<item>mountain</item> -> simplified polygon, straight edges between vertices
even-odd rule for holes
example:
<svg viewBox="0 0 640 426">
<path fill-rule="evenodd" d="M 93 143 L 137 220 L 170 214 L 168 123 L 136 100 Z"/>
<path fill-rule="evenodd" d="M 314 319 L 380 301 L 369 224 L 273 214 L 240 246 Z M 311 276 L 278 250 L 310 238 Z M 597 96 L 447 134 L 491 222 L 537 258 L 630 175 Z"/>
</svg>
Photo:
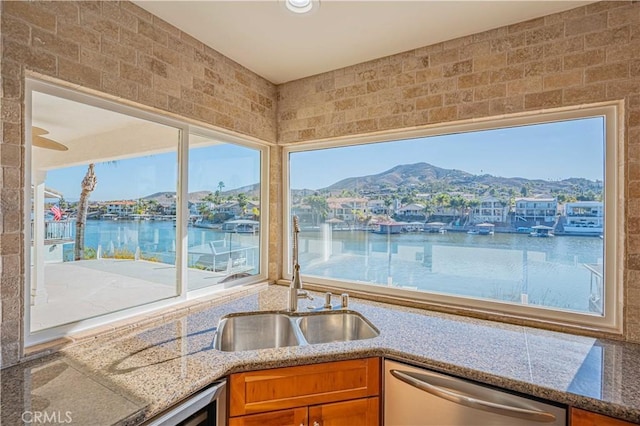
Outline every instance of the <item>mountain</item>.
<svg viewBox="0 0 640 426">
<path fill-rule="evenodd" d="M 424 162 L 419 163 L 398 165 L 379 174 L 347 178 L 339 181 L 327 187 L 316 191 L 306 190 L 295 190 L 293 194 L 306 195 L 316 192 L 327 193 L 334 195 L 347 191 L 363 195 L 372 195 L 396 192 L 405 192 L 412 189 L 422 192 L 432 193 L 439 192 L 460 192 L 481 195 L 486 191 L 493 189 L 503 192 L 515 191 L 519 196 L 523 187 L 527 187 L 532 195 L 549 195 L 553 192 L 572 194 L 578 194 L 582 192 L 591 191 L 599 194 L 602 190 L 602 182 L 596 182 L 581 178 L 571 178 L 563 180 L 551 181 L 540 179 L 529 179 L 518 177 L 507 178 L 494 176 L 489 174 L 475 175 L 461 170 L 441 168 Z"/>
<path fill-rule="evenodd" d="M 330 186 L 323 189 L 332 192 L 346 190 L 356 191 L 360 189 L 366 188 L 367 192 L 376 188 L 397 188 L 401 186 L 414 186 L 425 182 L 438 180 L 448 182 L 454 184 L 463 184 L 471 179 L 475 176 L 464 171 L 440 168 L 427 163 L 422 162 L 413 164 L 396 166 L 384 172 L 378 174 L 360 177 L 355 177 L 344 179 Z"/>
<path fill-rule="evenodd" d="M 257 197 L 260 195 L 259 184 L 254 184 L 221 192 L 223 198 L 230 196 L 235 196 L 240 193 L 244 193 L 250 197 Z M 163 192 L 157 192 L 146 196 L 141 199 L 146 200 L 155 200 L 164 205 L 171 202 L 176 198 L 176 191 L 165 191 Z M 209 195 L 214 193 L 214 191 L 203 190 L 205 191 L 196 191 L 188 194 L 188 200 L 191 202 L 197 202 Z"/>
</svg>

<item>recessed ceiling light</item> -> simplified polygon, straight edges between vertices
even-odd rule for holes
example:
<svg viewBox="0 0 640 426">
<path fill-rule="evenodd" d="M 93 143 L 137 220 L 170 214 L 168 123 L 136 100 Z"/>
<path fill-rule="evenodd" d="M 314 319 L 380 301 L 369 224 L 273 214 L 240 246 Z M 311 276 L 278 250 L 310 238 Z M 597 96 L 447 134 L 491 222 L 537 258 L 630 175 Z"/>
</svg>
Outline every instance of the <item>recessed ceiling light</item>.
<svg viewBox="0 0 640 426">
<path fill-rule="evenodd" d="M 285 0 L 286 8 L 295 13 L 299 13 L 300 14 L 309 12 L 315 7 L 319 6 L 319 0 Z"/>
</svg>

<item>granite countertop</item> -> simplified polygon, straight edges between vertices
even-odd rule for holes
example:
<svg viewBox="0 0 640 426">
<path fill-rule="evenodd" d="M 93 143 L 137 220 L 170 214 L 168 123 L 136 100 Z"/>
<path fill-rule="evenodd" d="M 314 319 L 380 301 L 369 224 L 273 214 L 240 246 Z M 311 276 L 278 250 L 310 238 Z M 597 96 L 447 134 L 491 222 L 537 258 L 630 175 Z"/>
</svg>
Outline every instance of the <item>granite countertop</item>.
<svg viewBox="0 0 640 426">
<path fill-rule="evenodd" d="M 81 425 L 135 425 L 155 415 L 220 378 L 234 372 L 374 356 L 384 356 L 534 396 L 635 422 L 640 422 L 640 345 L 591 338 L 456 316 L 374 302 L 351 299 L 350 309 L 360 312 L 380 330 L 380 336 L 367 340 L 238 352 L 220 352 L 212 348 L 215 327 L 222 316 L 232 312 L 281 310 L 286 307 L 287 287 L 265 286 L 257 292 L 153 325 L 126 330 L 67 348 L 52 356 L 2 370 L 0 424 L 22 424 L 25 418 L 39 411 Z M 305 310 L 305 304 L 319 303 L 321 296 L 314 301 L 301 301 L 301 310 Z"/>
</svg>

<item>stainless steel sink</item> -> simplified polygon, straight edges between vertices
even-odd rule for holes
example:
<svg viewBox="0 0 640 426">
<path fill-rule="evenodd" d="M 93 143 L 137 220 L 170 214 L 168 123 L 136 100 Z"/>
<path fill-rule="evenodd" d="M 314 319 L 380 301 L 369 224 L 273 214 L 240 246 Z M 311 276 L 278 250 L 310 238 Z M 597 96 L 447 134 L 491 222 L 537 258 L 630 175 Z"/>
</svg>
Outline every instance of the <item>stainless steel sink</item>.
<svg viewBox="0 0 640 426">
<path fill-rule="evenodd" d="M 299 344 L 293 324 L 288 315 L 276 313 L 252 313 L 224 317 L 219 323 L 215 339 L 214 348 L 223 351 L 237 351 L 294 346 Z"/>
<path fill-rule="evenodd" d="M 373 338 L 379 335 L 379 333 L 372 324 L 359 314 L 354 312 L 345 312 L 337 311 L 305 316 L 298 319 L 298 325 L 306 341 L 311 344 L 345 341 L 349 341 Z"/>
<path fill-rule="evenodd" d="M 240 351 L 345 341 L 349 341 L 373 338 L 379 335 L 378 330 L 367 320 L 357 312 L 340 310 L 341 311 L 324 311 L 312 313 L 255 312 L 229 315 L 222 318 L 219 323 L 214 342 L 214 348 L 223 351 Z"/>
</svg>

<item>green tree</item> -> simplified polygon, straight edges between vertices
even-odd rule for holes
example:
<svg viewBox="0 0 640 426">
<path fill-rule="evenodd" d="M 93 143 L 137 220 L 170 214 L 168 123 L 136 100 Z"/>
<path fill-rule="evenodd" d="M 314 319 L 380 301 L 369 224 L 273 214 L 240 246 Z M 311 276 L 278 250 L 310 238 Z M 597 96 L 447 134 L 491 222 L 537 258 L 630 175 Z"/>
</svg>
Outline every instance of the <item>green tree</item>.
<svg viewBox="0 0 640 426">
<path fill-rule="evenodd" d="M 431 199 L 427 200 L 425 200 L 425 205 L 424 209 L 425 219 L 428 220 L 431 215 L 434 211 L 434 201 Z"/>
<path fill-rule="evenodd" d="M 198 211 L 201 216 L 205 219 L 208 220 L 212 220 L 214 216 L 213 212 L 211 210 L 207 204 L 203 203 L 201 203 L 198 207 Z"/>
<path fill-rule="evenodd" d="M 414 203 L 415 201 L 415 197 L 413 196 L 414 195 L 410 193 L 403 196 L 400 201 L 403 206 Z"/>
<path fill-rule="evenodd" d="M 136 214 L 140 215 L 145 214 L 148 212 L 148 203 L 146 200 L 142 199 L 137 199 L 136 204 L 133 209 L 133 213 Z"/>
<path fill-rule="evenodd" d="M 475 210 L 476 209 L 481 205 L 481 201 L 478 199 L 474 199 L 476 198 L 469 200 L 467 203 L 470 213 L 471 216 Z"/>
<path fill-rule="evenodd" d="M 58 203 L 60 209 L 63 211 L 67 210 L 69 207 L 69 203 L 65 200 L 63 196 L 60 196 Z"/>
<path fill-rule="evenodd" d="M 240 209 L 242 215 L 245 215 L 247 210 L 247 206 L 249 201 L 247 195 L 244 193 L 238 193 L 237 198 L 238 205 Z"/>
<path fill-rule="evenodd" d="M 435 198 L 435 202 L 438 207 L 445 208 L 450 206 L 450 204 L 451 198 L 449 194 L 445 193 L 438 193 Z"/>
<path fill-rule="evenodd" d="M 462 196 L 457 195 L 455 196 L 450 198 L 449 203 L 450 207 L 452 207 L 458 216 L 462 216 L 463 214 L 464 208 L 466 205 L 466 200 L 461 197 Z"/>
<path fill-rule="evenodd" d="M 321 219 L 324 220 L 327 216 L 329 212 L 329 206 L 327 200 L 324 196 L 318 195 L 312 195 L 307 197 L 305 201 L 310 207 L 312 211 L 312 219 L 315 225 L 319 224 Z"/>
</svg>

